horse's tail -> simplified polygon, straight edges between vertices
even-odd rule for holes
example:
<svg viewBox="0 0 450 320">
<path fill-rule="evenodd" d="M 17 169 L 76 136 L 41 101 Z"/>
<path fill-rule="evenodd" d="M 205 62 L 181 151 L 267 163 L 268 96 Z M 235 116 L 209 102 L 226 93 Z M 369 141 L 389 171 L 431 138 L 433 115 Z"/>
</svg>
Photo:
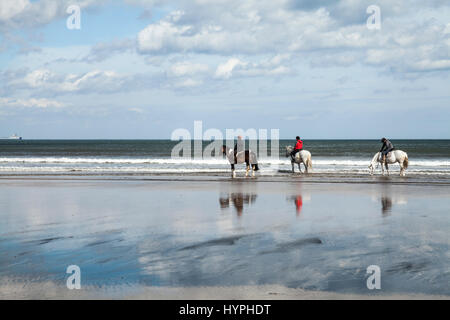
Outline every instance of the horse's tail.
<svg viewBox="0 0 450 320">
<path fill-rule="evenodd" d="M 312 162 L 311 155 L 309 155 L 307 159 L 307 167 L 310 169 L 312 169 Z"/>
<path fill-rule="evenodd" d="M 409 162 L 408 157 L 406 154 L 404 161 L 403 160 L 403 165 L 406 170 L 408 167 Z"/>
</svg>

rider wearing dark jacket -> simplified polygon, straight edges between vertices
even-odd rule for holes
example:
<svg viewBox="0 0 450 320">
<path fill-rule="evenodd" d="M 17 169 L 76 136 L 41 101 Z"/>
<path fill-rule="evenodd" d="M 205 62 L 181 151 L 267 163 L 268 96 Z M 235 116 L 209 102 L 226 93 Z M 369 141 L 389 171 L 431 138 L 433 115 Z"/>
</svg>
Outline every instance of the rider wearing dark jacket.
<svg viewBox="0 0 450 320">
<path fill-rule="evenodd" d="M 291 155 L 292 160 L 296 159 L 295 158 L 296 153 L 300 152 L 303 148 L 303 142 L 298 135 L 296 138 L 297 141 L 293 151 L 292 151 L 290 155 Z"/>
<path fill-rule="evenodd" d="M 383 144 L 380 150 L 381 154 L 382 152 L 383 159 L 382 157 L 382 162 L 385 162 L 387 154 L 393 150 L 394 150 L 394 146 L 393 145 L 388 139 L 384 138 L 382 138 L 381 141 Z"/>
</svg>

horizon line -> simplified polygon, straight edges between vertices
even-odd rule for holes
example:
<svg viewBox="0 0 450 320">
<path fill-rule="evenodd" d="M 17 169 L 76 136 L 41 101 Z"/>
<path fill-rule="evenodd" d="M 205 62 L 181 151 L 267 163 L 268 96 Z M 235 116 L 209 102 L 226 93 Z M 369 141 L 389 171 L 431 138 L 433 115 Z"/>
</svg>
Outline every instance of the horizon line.
<svg viewBox="0 0 450 320">
<path fill-rule="evenodd" d="M 9 141 L 18 141 L 46 140 L 53 141 L 76 140 L 104 140 L 129 141 L 133 140 L 148 141 L 155 141 L 157 140 L 178 142 L 184 140 L 197 141 L 201 139 L 182 139 L 174 140 L 166 138 L 23 138 L 23 136 L 21 140 L 10 139 L 6 138 L 0 138 L 0 140 Z M 333 140 L 337 141 L 342 140 L 380 140 L 380 138 L 301 138 L 301 140 Z M 387 139 L 394 140 L 450 140 L 450 138 L 393 138 L 391 137 Z M 213 139 L 207 140 L 203 139 L 200 141 L 209 141 L 222 140 L 224 141 L 228 139 Z M 295 140 L 295 138 L 280 138 L 277 140 Z M 260 139 L 251 139 L 245 138 L 245 140 L 262 140 Z M 273 139 L 266 139 L 267 141 L 271 141 Z"/>
</svg>

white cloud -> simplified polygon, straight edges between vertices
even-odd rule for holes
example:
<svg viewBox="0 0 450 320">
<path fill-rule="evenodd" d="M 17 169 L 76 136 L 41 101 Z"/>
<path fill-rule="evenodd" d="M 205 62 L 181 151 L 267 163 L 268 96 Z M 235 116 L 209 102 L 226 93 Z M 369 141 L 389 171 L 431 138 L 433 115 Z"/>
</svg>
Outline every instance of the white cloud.
<svg viewBox="0 0 450 320">
<path fill-rule="evenodd" d="M 168 0 L 125 0 L 125 3 L 129 4 L 146 8 L 152 8 L 159 5 L 162 5 L 169 2 Z"/>
<path fill-rule="evenodd" d="M 19 108 L 60 108 L 65 106 L 65 104 L 54 100 L 50 100 L 45 98 L 37 99 L 33 98 L 29 99 L 24 99 L 6 98 L 0 97 L 0 107 Z"/>
<path fill-rule="evenodd" d="M 122 54 L 126 52 L 134 51 L 135 47 L 135 41 L 131 39 L 124 39 L 120 40 L 116 40 L 109 42 L 102 42 L 98 43 L 93 46 L 88 54 L 79 61 L 83 62 L 92 63 L 96 63 L 107 59 L 111 57 L 115 54 Z"/>
<path fill-rule="evenodd" d="M 172 46 L 175 45 L 174 40 L 178 37 L 189 31 L 190 26 L 178 26 L 174 25 L 174 21 L 175 23 L 184 12 L 179 11 L 171 12 L 171 15 L 165 19 L 159 22 L 148 26 L 138 34 L 138 47 L 141 52 L 154 52 L 163 51 Z"/>
<path fill-rule="evenodd" d="M 272 76 L 277 76 L 291 73 L 292 70 L 288 67 L 282 64 L 285 60 L 290 58 L 290 55 L 284 54 L 279 54 L 267 59 L 255 62 L 246 62 L 236 58 L 232 58 L 223 63 L 218 65 L 215 74 L 215 78 L 228 79 L 235 76 L 242 77 Z"/>
<path fill-rule="evenodd" d="M 415 63 L 413 65 L 417 71 L 426 71 L 441 70 L 445 69 L 450 70 L 450 59 L 444 59 L 442 60 L 437 60 L 433 61 L 427 60 L 422 60 Z"/>
<path fill-rule="evenodd" d="M 196 75 L 208 72 L 210 67 L 206 64 L 187 62 L 180 62 L 175 64 L 170 68 L 170 73 L 175 76 L 179 77 L 184 76 Z"/>
<path fill-rule="evenodd" d="M 0 3 L 0 21 L 6 21 L 10 19 L 24 11 L 27 7 L 31 5 L 29 1 L 27 0 L 2 0 Z"/>
<path fill-rule="evenodd" d="M 367 16 L 364 3 L 348 0 L 336 2 L 332 1 L 286 0 L 279 1 L 249 0 L 208 1 L 204 0 L 172 2 L 163 0 L 127 0 L 126 2 L 146 9 L 168 4 L 172 11 L 163 18 L 149 24 L 133 37 L 98 43 L 77 52 L 43 49 L 41 54 L 32 54 L 16 61 L 16 65 L 32 70 L 24 74 L 2 76 L 0 95 L 12 90 L 29 90 L 33 96 L 42 96 L 64 94 L 106 93 L 146 89 L 153 86 L 172 89 L 182 87 L 189 88 L 220 83 L 211 79 L 224 80 L 241 77 L 279 78 L 293 75 L 305 64 L 325 68 L 338 66 L 345 67 L 362 64 L 399 72 L 448 71 L 450 58 L 450 24 L 434 20 L 413 20 L 421 15 L 420 9 L 424 4 L 415 4 L 416 14 L 409 7 L 413 2 L 403 0 L 388 8 L 388 1 L 382 0 L 378 3 L 382 8 L 382 31 L 368 30 L 365 24 Z M 0 23 L 21 26 L 41 24 L 66 14 L 64 8 L 70 1 L 53 2 L 48 0 L 39 2 L 19 1 L 16 8 L 10 0 L 2 2 Z M 83 7 L 94 6 L 94 1 L 86 0 L 79 3 Z M 33 11 L 38 15 L 27 22 L 27 18 Z M 349 17 L 349 13 L 362 16 L 357 19 Z M 435 0 L 437 6 L 446 2 Z M 39 9 L 49 9 L 43 14 Z"/>
<path fill-rule="evenodd" d="M 32 88 L 38 88 L 43 86 L 47 83 L 55 79 L 55 75 L 53 74 L 48 70 L 34 70 L 26 75 L 23 80 L 23 82 Z"/>
<path fill-rule="evenodd" d="M 365 2 L 361 3 L 348 0 L 339 2 L 335 5 L 333 1 L 283 1 L 279 2 L 267 1 L 202 1 L 187 4 L 182 1 L 179 10 L 174 11 L 160 21 L 150 24 L 139 33 L 137 42 L 138 50 L 141 54 L 160 54 L 187 53 L 229 56 L 272 55 L 291 54 L 293 58 L 305 58 L 318 67 L 322 56 L 325 67 L 335 65 L 347 66 L 355 63 L 382 64 L 389 69 L 407 71 L 419 65 L 426 65 L 445 70 L 446 63 L 441 62 L 450 59 L 450 48 L 449 25 L 438 20 L 424 20 L 421 15 L 422 10 L 426 5 L 404 0 L 393 6 L 389 1 L 382 0 L 379 4 L 382 8 L 383 18 L 381 31 L 368 30 L 365 24 L 367 17 Z M 242 64 L 231 58 L 225 65 L 219 66 L 215 77 L 230 78 L 235 68 L 244 70 Z M 280 66 L 270 72 L 254 69 L 248 65 L 247 74 L 273 75 L 289 73 L 292 68 Z M 437 0 L 433 2 L 439 6 L 445 6 L 445 2 Z M 420 57 L 414 57 L 414 49 L 420 50 Z M 358 18 L 348 17 L 350 13 Z M 333 62 L 333 56 L 339 57 Z M 395 57 L 392 52 L 398 53 Z"/>
<path fill-rule="evenodd" d="M 355 63 L 382 64 L 387 67 L 405 71 L 409 68 L 427 70 L 446 70 L 446 61 L 450 56 L 450 25 L 444 17 L 450 8 L 450 2 L 442 0 L 432 0 L 428 2 L 409 0 L 399 0 L 394 4 L 389 0 L 381 0 L 377 2 L 382 12 L 382 31 L 373 31 L 366 29 L 365 22 L 368 16 L 365 9 L 372 1 L 290 0 L 273 1 L 265 0 L 237 0 L 217 1 L 201 0 L 191 1 L 183 0 L 175 2 L 164 0 L 125 0 L 127 4 L 138 6 L 145 10 L 157 7 L 176 8 L 164 18 L 150 24 L 138 33 L 135 39 L 115 40 L 109 43 L 98 43 L 81 62 L 97 63 L 117 54 L 136 49 L 139 53 L 147 55 L 170 55 L 176 53 L 185 54 L 189 53 L 228 56 L 264 55 L 271 56 L 289 53 L 295 58 L 308 59 L 315 66 L 320 66 L 321 56 L 325 62 L 324 66 L 338 65 L 347 66 Z M 16 28 L 42 25 L 67 15 L 65 10 L 72 0 L 55 1 L 45 0 L 34 2 L 27 0 L 2 0 L 0 4 L 0 27 Z M 292 68 L 280 66 L 270 71 L 247 70 L 247 74 L 274 75 L 287 74 Z M 109 1 L 82 0 L 77 2 L 83 9 L 103 4 Z M 420 57 L 414 57 L 412 63 L 410 50 L 420 50 Z M 437 17 L 434 22 L 426 22 L 427 17 Z M 403 55 L 394 57 L 390 52 L 397 52 Z M 425 46 L 434 46 L 428 52 Z M 333 62 L 332 56 L 339 57 Z"/>
<path fill-rule="evenodd" d="M 49 23 L 56 19 L 67 16 L 66 9 L 67 11 L 68 6 L 75 3 L 82 9 L 102 5 L 110 0 L 80 0 L 75 2 L 72 0 L 42 0 L 38 1 L 20 0 L 2 0 L 0 3 L 0 32 L 3 28 L 3 31 L 18 28 L 32 27 L 41 26 Z"/>
<path fill-rule="evenodd" d="M 25 74 L 25 76 L 13 79 L 5 85 L 12 89 L 34 89 L 45 94 L 49 93 L 53 94 L 74 93 L 89 93 L 94 92 L 103 93 L 114 92 L 123 88 L 124 85 L 132 80 L 133 76 L 121 75 L 113 71 L 108 71 L 94 70 L 80 74 L 58 74 L 46 69 L 38 69 Z"/>
<path fill-rule="evenodd" d="M 177 82 L 174 85 L 175 88 L 184 88 L 195 87 L 201 85 L 203 82 L 200 80 L 196 80 L 191 78 L 187 78 L 187 79 Z"/>
<path fill-rule="evenodd" d="M 222 78 L 226 79 L 231 77 L 232 75 L 233 69 L 234 69 L 239 66 L 244 66 L 247 64 L 236 58 L 231 58 L 226 62 L 222 64 L 219 65 L 216 70 L 215 75 L 218 78 Z"/>
<path fill-rule="evenodd" d="M 132 108 L 127 109 L 132 112 L 140 114 L 144 114 L 145 112 L 145 110 L 141 108 L 137 108 L 136 107 Z"/>
<path fill-rule="evenodd" d="M 149 25 L 138 34 L 138 51 L 145 54 L 151 53 L 162 54 L 176 52 L 191 52 L 224 53 L 231 53 L 234 51 L 257 52 L 260 46 L 260 42 L 248 33 L 240 30 L 230 30 L 212 22 L 193 24 L 184 23 L 185 11 L 174 11 L 165 18 L 153 24 Z M 244 42 L 246 46 L 241 46 Z"/>
</svg>

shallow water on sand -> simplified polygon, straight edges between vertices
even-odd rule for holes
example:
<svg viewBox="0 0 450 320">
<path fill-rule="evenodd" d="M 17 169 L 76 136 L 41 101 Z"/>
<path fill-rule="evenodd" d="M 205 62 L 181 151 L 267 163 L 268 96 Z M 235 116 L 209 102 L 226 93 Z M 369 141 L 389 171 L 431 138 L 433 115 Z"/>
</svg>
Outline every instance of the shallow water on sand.
<svg viewBox="0 0 450 320">
<path fill-rule="evenodd" d="M 296 181 L 282 182 L 263 182 L 256 180 L 214 181 L 56 181 L 26 180 L 1 180 L 0 186 L 0 281 L 53 281 L 63 285 L 67 279 L 66 268 L 70 265 L 79 265 L 82 273 L 82 285 L 97 286 L 140 284 L 155 286 L 216 286 L 278 284 L 294 288 L 354 293 L 368 293 L 366 268 L 371 264 L 381 267 L 381 293 L 409 293 L 450 294 L 449 237 L 450 226 L 448 216 L 450 202 L 448 186 L 428 186 L 373 184 L 315 184 Z"/>
</svg>

